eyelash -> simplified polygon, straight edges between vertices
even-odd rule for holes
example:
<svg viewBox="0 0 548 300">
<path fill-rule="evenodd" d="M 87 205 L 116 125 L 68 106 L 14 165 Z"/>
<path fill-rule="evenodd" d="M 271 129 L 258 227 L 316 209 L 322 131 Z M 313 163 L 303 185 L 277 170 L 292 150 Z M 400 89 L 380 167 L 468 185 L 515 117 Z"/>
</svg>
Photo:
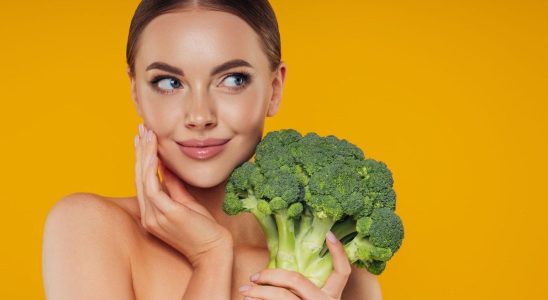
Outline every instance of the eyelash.
<svg viewBox="0 0 548 300">
<path fill-rule="evenodd" d="M 150 82 L 150 83 L 154 89 L 158 92 L 162 94 L 172 94 L 177 88 L 172 89 L 174 90 L 166 90 L 159 88 L 158 89 L 157 83 L 162 80 L 167 79 L 174 79 L 174 80 L 179 82 L 180 84 L 180 80 L 172 76 L 164 75 L 158 75 L 153 78 Z M 239 72 L 230 73 L 225 77 L 224 77 L 222 81 L 223 81 L 232 76 L 237 76 L 242 77 L 244 82 L 241 86 L 237 87 L 228 87 L 232 90 L 236 90 L 234 91 L 240 90 L 246 87 L 251 81 L 251 74 L 247 72 L 243 71 Z"/>
</svg>

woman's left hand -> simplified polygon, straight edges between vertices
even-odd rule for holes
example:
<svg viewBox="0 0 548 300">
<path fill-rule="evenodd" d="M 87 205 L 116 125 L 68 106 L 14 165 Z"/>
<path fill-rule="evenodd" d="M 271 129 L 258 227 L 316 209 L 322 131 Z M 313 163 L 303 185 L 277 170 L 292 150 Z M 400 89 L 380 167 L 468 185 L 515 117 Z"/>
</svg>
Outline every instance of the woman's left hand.
<svg viewBox="0 0 548 300">
<path fill-rule="evenodd" d="M 253 282 L 240 288 L 241 294 L 245 296 L 245 300 L 257 299 L 266 300 L 276 299 L 277 300 L 292 300 L 296 299 L 315 300 L 327 300 L 340 299 L 351 272 L 351 267 L 343 247 L 343 246 L 330 231 L 327 236 L 327 245 L 333 260 L 333 270 L 323 287 L 320 288 L 301 274 L 297 272 L 280 269 L 266 269 L 251 276 L 250 281 Z"/>
</svg>

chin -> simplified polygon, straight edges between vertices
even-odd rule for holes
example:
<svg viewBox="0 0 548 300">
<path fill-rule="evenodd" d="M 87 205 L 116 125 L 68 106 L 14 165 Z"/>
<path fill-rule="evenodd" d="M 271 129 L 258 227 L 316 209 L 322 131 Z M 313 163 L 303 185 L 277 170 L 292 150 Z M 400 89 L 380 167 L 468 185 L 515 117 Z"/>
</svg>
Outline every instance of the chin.
<svg viewBox="0 0 548 300">
<path fill-rule="evenodd" d="M 187 184 L 196 188 L 207 189 L 213 188 L 225 184 L 228 178 L 235 167 L 233 164 L 227 162 L 225 157 L 224 160 L 205 162 L 194 162 L 192 161 L 184 163 L 179 163 L 171 164 L 170 170 L 174 173 Z"/>
<path fill-rule="evenodd" d="M 216 187 L 222 184 L 224 185 L 227 179 L 231 172 L 210 172 L 210 170 L 202 170 L 202 172 L 195 170 L 190 174 L 183 172 L 180 177 L 186 183 L 194 187 L 199 188 L 206 189 Z"/>
</svg>

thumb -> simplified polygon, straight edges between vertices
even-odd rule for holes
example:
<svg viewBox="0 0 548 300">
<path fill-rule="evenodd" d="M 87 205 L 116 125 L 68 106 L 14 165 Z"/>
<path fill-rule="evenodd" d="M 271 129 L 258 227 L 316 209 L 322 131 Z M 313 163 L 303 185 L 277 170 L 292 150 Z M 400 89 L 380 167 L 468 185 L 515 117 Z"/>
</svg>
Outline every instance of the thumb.
<svg viewBox="0 0 548 300">
<path fill-rule="evenodd" d="M 332 258 L 333 266 L 333 270 L 327 280 L 322 289 L 329 295 L 339 300 L 346 285 L 351 272 L 351 266 L 342 244 L 330 230 L 326 237 L 326 243 Z"/>
</svg>

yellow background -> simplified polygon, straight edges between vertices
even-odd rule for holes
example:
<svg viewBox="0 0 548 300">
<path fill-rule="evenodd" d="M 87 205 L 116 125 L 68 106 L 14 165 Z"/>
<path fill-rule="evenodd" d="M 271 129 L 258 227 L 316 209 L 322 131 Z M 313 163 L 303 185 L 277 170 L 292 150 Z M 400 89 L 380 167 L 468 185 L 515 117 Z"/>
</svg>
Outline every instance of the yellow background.
<svg viewBox="0 0 548 300">
<path fill-rule="evenodd" d="M 404 244 L 379 279 L 386 299 L 548 299 L 547 139 L 548 119 L 548 2 L 539 0 L 491 1 L 302 1 L 272 0 L 281 27 L 283 59 L 287 62 L 288 72 L 282 107 L 277 117 L 268 120 L 267 130 L 289 127 L 347 138 L 364 149 L 366 154 L 386 162 L 393 171 L 398 199 L 397 212 L 403 217 L 406 233 Z M 1 100 L 0 115 L 1 210 L 0 227 L 0 299 L 43 299 L 41 271 L 41 244 L 43 224 L 50 208 L 62 196 L 79 190 L 113 196 L 133 196 L 133 141 L 139 119 L 131 102 L 125 68 L 125 46 L 130 19 L 139 1 L 3 1 L 0 5 Z"/>
</svg>

